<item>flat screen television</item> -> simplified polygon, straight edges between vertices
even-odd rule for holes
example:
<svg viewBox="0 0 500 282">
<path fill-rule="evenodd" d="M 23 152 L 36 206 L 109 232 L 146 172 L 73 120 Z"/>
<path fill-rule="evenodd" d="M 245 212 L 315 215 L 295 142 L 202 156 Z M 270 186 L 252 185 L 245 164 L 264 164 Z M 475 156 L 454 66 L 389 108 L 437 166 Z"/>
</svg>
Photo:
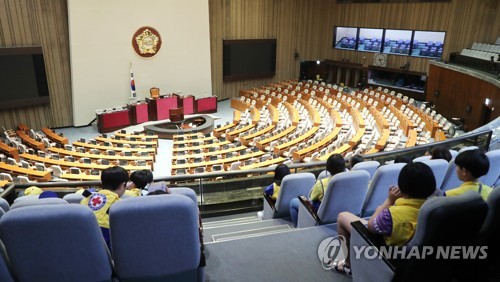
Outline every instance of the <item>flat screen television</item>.
<svg viewBox="0 0 500 282">
<path fill-rule="evenodd" d="M 411 30 L 404 30 L 386 29 L 385 31 L 383 53 L 391 54 L 404 55 L 410 55 L 410 53 L 413 31 Z"/>
<path fill-rule="evenodd" d="M 334 38 L 333 47 L 339 49 L 343 49 L 354 50 L 356 49 L 356 45 L 358 30 L 358 28 L 352 27 L 335 27 L 334 34 Z"/>
<path fill-rule="evenodd" d="M 42 47 L 11 47 L 7 48 L 0 48 L 0 109 L 6 109 L 47 104 L 50 102 L 48 86 Z"/>
<path fill-rule="evenodd" d="M 382 41 L 383 37 L 384 29 L 364 28 L 360 28 L 359 30 L 358 45 L 358 51 L 376 52 L 380 52 L 382 47 Z"/>
<path fill-rule="evenodd" d="M 272 77 L 275 75 L 276 67 L 276 55 L 277 39 L 241 39 L 239 40 L 223 40 L 223 81 L 229 81 Z"/>
<path fill-rule="evenodd" d="M 413 47 L 411 55 L 418 57 L 437 58 L 441 58 L 442 56 L 445 37 L 445 32 L 437 31 L 415 31 L 413 41 Z"/>
</svg>

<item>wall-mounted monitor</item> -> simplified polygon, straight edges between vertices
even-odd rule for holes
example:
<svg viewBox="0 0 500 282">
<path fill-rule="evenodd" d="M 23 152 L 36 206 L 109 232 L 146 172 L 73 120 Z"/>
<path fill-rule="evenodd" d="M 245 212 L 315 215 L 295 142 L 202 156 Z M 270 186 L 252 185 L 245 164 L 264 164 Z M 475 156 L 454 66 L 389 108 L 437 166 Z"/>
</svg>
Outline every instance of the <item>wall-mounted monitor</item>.
<svg viewBox="0 0 500 282">
<path fill-rule="evenodd" d="M 404 55 L 410 55 L 411 44 L 413 31 L 411 30 L 402 30 L 386 29 L 385 31 L 384 44 L 384 48 L 383 53 L 391 54 Z"/>
<path fill-rule="evenodd" d="M 276 55 L 277 39 L 241 39 L 239 40 L 223 40 L 223 81 L 229 81 L 272 77 L 275 75 L 276 65 Z"/>
<path fill-rule="evenodd" d="M 358 46 L 358 51 L 376 52 L 380 52 L 382 47 L 382 42 L 384 29 L 362 28 L 359 29 Z"/>
<path fill-rule="evenodd" d="M 414 56 L 420 57 L 441 58 L 443 50 L 444 43 L 445 37 L 445 32 L 427 31 L 415 31 L 413 41 L 413 47 L 411 55 Z"/>
<path fill-rule="evenodd" d="M 10 48 L 0 48 L 0 110 L 20 107 L 33 106 L 47 104 L 50 102 L 48 86 L 42 47 L 12 47 Z"/>
<path fill-rule="evenodd" d="M 356 42 L 357 38 L 358 28 L 348 27 L 335 27 L 334 34 L 334 38 L 333 47 L 338 49 L 342 49 L 355 50 L 356 48 Z"/>
</svg>

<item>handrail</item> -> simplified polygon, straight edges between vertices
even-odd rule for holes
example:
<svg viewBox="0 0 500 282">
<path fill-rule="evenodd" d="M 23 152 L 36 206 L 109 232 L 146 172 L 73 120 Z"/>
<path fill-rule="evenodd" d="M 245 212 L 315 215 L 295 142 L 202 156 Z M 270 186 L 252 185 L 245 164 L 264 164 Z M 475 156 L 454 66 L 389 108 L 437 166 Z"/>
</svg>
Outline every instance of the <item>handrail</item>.
<svg viewBox="0 0 500 282">
<path fill-rule="evenodd" d="M 377 160 L 382 163 L 388 160 L 392 160 L 398 155 L 409 155 L 417 156 L 422 155 L 433 147 L 440 145 L 450 148 L 457 145 L 465 143 L 464 141 L 472 140 L 471 145 L 478 145 L 478 138 L 486 136 L 486 140 L 479 140 L 484 142 L 484 147 L 486 150 L 489 146 L 493 132 L 490 128 L 465 134 L 455 138 L 393 151 L 384 152 L 380 152 L 364 156 L 365 160 Z M 248 175 L 264 175 L 260 180 L 265 179 L 265 174 L 274 171 L 275 167 L 268 167 L 266 168 L 261 168 L 221 172 L 213 172 L 200 174 L 182 175 L 177 175 L 156 177 L 154 181 L 159 181 L 176 182 L 177 186 L 182 185 L 177 182 L 189 182 L 185 186 L 200 185 L 200 187 L 206 183 L 219 183 L 210 181 L 219 177 L 230 178 L 226 183 L 231 183 L 232 177 L 236 183 L 247 179 L 252 180 Z M 81 187 L 100 186 L 100 181 L 77 181 L 75 182 L 46 182 L 36 183 L 35 185 L 41 188 L 60 187 L 65 187 L 72 188 Z M 324 170 L 326 163 L 325 161 L 317 161 L 317 162 L 289 164 L 290 169 L 295 172 L 307 169 Z M 5 198 L 12 197 L 16 189 L 23 189 L 34 185 L 33 183 L 19 184 L 10 183 L 5 186 L 5 190 L 0 193 L 0 197 Z M 205 198 L 203 189 L 207 194 L 207 190 L 200 188 L 199 192 L 202 199 Z M 202 200 L 202 210 L 204 204 Z M 272 174 L 267 177 L 271 178 Z"/>
</svg>

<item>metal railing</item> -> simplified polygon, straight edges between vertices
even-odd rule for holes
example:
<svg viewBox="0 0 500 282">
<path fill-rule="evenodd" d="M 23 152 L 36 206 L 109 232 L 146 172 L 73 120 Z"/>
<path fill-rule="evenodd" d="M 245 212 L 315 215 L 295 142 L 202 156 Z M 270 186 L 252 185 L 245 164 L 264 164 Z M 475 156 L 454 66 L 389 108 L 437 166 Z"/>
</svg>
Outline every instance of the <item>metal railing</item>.
<svg viewBox="0 0 500 282">
<path fill-rule="evenodd" d="M 274 167 L 222 172 L 215 172 L 199 174 L 167 176 L 155 178 L 155 181 L 166 181 L 170 187 L 190 187 L 197 193 L 201 213 L 209 213 L 217 211 L 230 210 L 256 209 L 260 209 L 262 204 L 262 194 L 263 188 L 272 183 Z M 450 149 L 458 149 L 468 146 L 477 146 L 487 150 L 489 146 L 493 130 L 488 129 L 463 135 L 449 140 L 411 147 L 398 150 L 372 154 L 364 156 L 366 160 L 375 160 L 383 164 L 401 155 L 416 157 L 423 155 L 437 145 L 445 146 Z M 84 187 L 100 187 L 100 181 L 79 181 L 75 182 L 53 182 L 35 183 L 38 188 L 59 188 L 60 193 L 68 193 Z M 317 175 L 325 169 L 326 161 L 317 162 L 290 164 L 291 172 L 311 172 Z M 11 203 L 19 192 L 35 184 L 33 183 L 25 184 L 8 184 L 0 195 Z"/>
</svg>

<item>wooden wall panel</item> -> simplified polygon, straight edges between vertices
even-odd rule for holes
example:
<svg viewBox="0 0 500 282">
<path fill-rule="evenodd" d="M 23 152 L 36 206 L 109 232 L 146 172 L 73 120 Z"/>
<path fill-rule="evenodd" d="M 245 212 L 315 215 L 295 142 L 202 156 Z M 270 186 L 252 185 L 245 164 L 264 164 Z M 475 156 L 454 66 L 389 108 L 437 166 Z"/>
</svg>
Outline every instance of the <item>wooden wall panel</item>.
<svg viewBox="0 0 500 282">
<path fill-rule="evenodd" d="M 0 0 L 0 47 L 25 46 L 42 46 L 44 51 L 44 57 L 51 101 L 49 105 L 29 107 L 0 111 L 0 125 L 6 128 L 15 128 L 20 123 L 26 124 L 30 127 L 38 129 L 45 126 L 53 127 L 72 126 L 71 86 L 69 54 L 69 38 L 67 22 L 67 6 L 65 0 L 53 0 L 49 1 L 39 0 Z"/>
<path fill-rule="evenodd" d="M 433 65 L 431 65 L 429 80 L 427 86 L 427 100 L 434 103 L 436 111 L 449 119 L 453 117 L 460 117 L 465 119 L 465 128 L 469 130 L 474 129 L 485 124 L 481 117 L 484 113 L 483 105 L 486 98 L 490 99 L 491 103 L 489 106 L 493 109 L 490 118 L 487 122 L 497 118 L 500 114 L 500 88 L 488 82 L 468 75 L 463 73 Z M 471 106 L 471 112 L 466 111 L 467 106 Z M 439 95 L 434 95 L 434 91 L 439 91 Z"/>
<path fill-rule="evenodd" d="M 332 48 L 334 26 L 342 26 L 447 31 L 443 53 L 443 59 L 448 60 L 449 54 L 471 46 L 473 42 L 494 42 L 500 31 L 500 5 L 498 0 L 455 0 L 450 2 L 428 3 L 383 3 L 361 4 L 339 4 L 330 0 L 299 0 L 289 1 L 267 0 L 209 0 L 212 55 L 212 77 L 213 93 L 219 95 L 220 99 L 236 96 L 239 89 L 265 84 L 269 80 L 252 80 L 226 83 L 222 82 L 222 39 L 277 37 L 278 41 L 277 73 L 273 81 L 290 78 L 299 78 L 300 60 L 347 60 L 367 66 L 373 63 L 373 53 L 339 50 Z M 404 56 L 389 55 L 388 68 L 398 68 L 410 61 L 410 71 L 428 72 L 428 59 L 424 59 Z M 292 55 L 295 50 L 300 54 L 296 61 Z"/>
<path fill-rule="evenodd" d="M 237 96 L 240 89 L 263 85 L 276 81 L 299 77 L 300 60 L 347 60 L 367 66 L 373 62 L 373 53 L 368 53 L 338 50 L 332 48 L 334 26 L 355 26 L 384 28 L 434 30 L 443 30 L 447 32 L 443 58 L 447 60 L 449 54 L 471 46 L 473 42 L 494 42 L 500 31 L 500 3 L 496 0 L 454 0 L 450 2 L 432 3 L 339 4 L 331 0 L 209 0 L 211 49 L 212 93 L 222 99 Z M 69 41 L 66 0 L 0 0 L 0 47 L 41 45 L 44 49 L 51 102 L 49 106 L 31 107 L 0 112 L 0 125 L 11 128 L 22 122 L 33 128 L 39 128 L 43 126 L 59 127 L 72 125 L 72 107 L 69 53 Z M 275 78 L 230 82 L 222 82 L 222 39 L 277 38 L 277 70 Z M 391 55 L 388 60 L 388 67 L 398 68 L 408 62 L 411 63 L 410 71 L 428 72 L 428 60 L 424 59 Z M 294 57 L 295 51 L 299 53 L 299 59 Z"/>
</svg>

